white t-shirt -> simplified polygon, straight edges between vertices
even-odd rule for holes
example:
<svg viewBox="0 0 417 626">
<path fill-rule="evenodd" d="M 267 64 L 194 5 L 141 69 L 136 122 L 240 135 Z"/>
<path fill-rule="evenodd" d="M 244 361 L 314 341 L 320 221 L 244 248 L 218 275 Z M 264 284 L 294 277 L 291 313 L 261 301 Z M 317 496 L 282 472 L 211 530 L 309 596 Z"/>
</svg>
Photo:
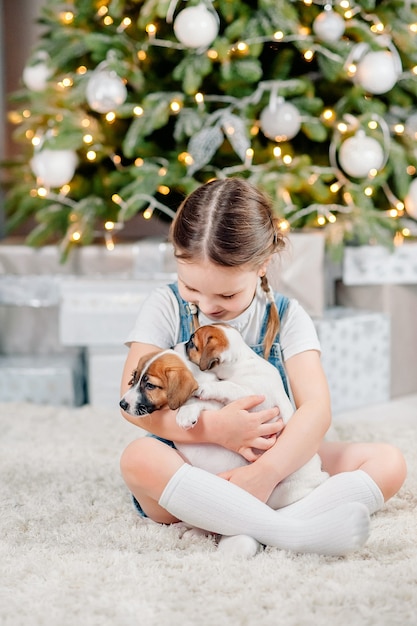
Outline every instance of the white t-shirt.
<svg viewBox="0 0 417 626">
<path fill-rule="evenodd" d="M 164 349 L 172 347 L 179 342 L 180 321 L 179 304 L 172 290 L 167 285 L 153 291 L 141 307 L 135 324 L 126 341 L 126 345 L 136 342 L 154 345 Z M 308 350 L 315 350 L 320 351 L 320 345 L 313 322 L 306 312 L 295 299 L 290 299 L 289 305 L 281 321 L 280 332 L 280 343 L 284 361 L 295 355 Z M 226 322 L 239 330 L 248 345 L 257 345 L 265 313 L 266 301 L 266 294 L 259 285 L 255 296 L 250 306 L 241 314 L 232 320 Z M 199 319 L 200 326 L 214 322 L 199 312 Z"/>
</svg>

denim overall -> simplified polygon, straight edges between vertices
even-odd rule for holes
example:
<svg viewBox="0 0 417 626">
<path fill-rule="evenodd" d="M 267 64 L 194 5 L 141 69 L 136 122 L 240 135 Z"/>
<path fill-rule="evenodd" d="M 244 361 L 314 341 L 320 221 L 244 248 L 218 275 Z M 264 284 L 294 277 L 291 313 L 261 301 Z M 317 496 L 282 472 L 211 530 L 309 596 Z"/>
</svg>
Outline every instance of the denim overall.
<svg viewBox="0 0 417 626">
<path fill-rule="evenodd" d="M 176 297 L 179 304 L 180 320 L 180 327 L 178 343 L 186 342 L 195 330 L 194 326 L 194 322 L 189 303 L 183 300 L 179 293 L 177 283 L 169 284 L 170 288 Z M 280 344 L 279 343 L 279 332 L 270 350 L 269 362 L 279 370 L 287 395 L 289 395 L 287 380 L 282 360 Z M 250 346 L 255 353 L 261 356 L 263 355 L 263 342 L 266 331 L 270 306 L 268 302 L 266 309 L 262 325 L 258 344 Z M 275 302 L 276 302 L 280 320 L 282 318 L 288 306 L 289 302 L 288 298 L 279 294 L 275 294 Z M 143 517 L 147 517 L 136 498 L 132 495 L 134 507 L 139 515 Z M 173 448 L 176 448 L 173 442 L 149 433 L 148 436 L 158 439 Z"/>
</svg>

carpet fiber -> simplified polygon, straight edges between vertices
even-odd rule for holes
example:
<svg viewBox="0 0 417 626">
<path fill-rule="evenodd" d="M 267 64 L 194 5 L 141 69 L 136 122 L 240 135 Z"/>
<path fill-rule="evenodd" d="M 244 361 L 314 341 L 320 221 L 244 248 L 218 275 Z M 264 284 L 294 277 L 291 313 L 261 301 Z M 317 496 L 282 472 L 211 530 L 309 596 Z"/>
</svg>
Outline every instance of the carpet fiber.
<svg viewBox="0 0 417 626">
<path fill-rule="evenodd" d="M 400 493 L 373 517 L 371 538 L 363 549 L 345 558 L 333 558 L 314 555 L 293 555 L 270 547 L 250 561 L 220 555 L 210 537 L 182 536 L 179 526 L 165 527 L 141 520 L 134 514 L 128 494 L 119 473 L 118 460 L 123 446 L 139 432 L 114 412 L 84 407 L 73 409 L 3 404 L 0 408 L 1 429 L 0 450 L 1 485 L 0 626 L 198 626 L 351 626 L 414 626 L 417 622 L 417 461 L 416 428 L 399 428 L 394 425 L 376 426 L 375 422 L 338 425 L 337 430 L 341 439 L 390 440 L 400 446 L 407 458 L 410 475 Z"/>
</svg>

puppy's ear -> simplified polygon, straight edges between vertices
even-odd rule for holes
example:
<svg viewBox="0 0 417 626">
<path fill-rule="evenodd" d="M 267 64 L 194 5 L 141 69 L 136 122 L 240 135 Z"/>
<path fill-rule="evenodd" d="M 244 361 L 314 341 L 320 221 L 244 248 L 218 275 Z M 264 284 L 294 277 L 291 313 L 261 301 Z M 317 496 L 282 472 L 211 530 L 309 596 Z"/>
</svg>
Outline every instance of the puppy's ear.
<svg viewBox="0 0 417 626">
<path fill-rule="evenodd" d="M 167 400 L 169 408 L 173 410 L 177 409 L 187 401 L 198 388 L 198 383 L 188 368 L 174 368 L 166 371 L 167 379 Z"/>
<path fill-rule="evenodd" d="M 203 371 L 210 370 L 211 368 L 219 363 L 218 348 L 215 341 L 211 338 L 210 338 L 209 342 L 205 345 L 201 352 L 201 357 L 199 365 L 200 370 Z"/>
</svg>

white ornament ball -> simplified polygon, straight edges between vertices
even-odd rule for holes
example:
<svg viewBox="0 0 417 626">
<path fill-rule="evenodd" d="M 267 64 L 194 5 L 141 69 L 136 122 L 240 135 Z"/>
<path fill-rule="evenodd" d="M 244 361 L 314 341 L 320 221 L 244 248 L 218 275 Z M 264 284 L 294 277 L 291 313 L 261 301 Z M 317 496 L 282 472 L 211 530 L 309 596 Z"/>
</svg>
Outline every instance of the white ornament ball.
<svg viewBox="0 0 417 626">
<path fill-rule="evenodd" d="M 288 102 L 281 102 L 273 106 L 269 105 L 261 111 L 260 120 L 260 126 L 262 131 L 265 136 L 276 141 L 283 141 L 291 139 L 298 133 L 301 127 L 301 119 L 299 111 L 295 106 Z"/>
<path fill-rule="evenodd" d="M 417 220 L 417 177 L 411 182 L 406 198 L 405 196 L 404 202 L 406 211 L 409 216 Z"/>
<path fill-rule="evenodd" d="M 331 42 L 338 41 L 344 33 L 345 29 L 345 21 L 341 15 L 340 15 L 331 9 L 329 10 L 325 10 L 316 17 L 313 23 L 313 30 L 319 39 L 325 42 Z"/>
<path fill-rule="evenodd" d="M 358 131 L 355 135 L 347 139 L 343 142 L 339 151 L 339 160 L 343 170 L 350 176 L 357 178 L 367 177 L 372 169 L 379 170 L 382 166 L 384 162 L 384 152 L 380 143 L 375 139 L 365 135 L 364 131 Z"/>
<path fill-rule="evenodd" d="M 127 97 L 127 89 L 122 79 L 113 71 L 104 70 L 96 70 L 89 79 L 86 90 L 86 98 L 91 109 L 104 114 L 114 110 L 124 103 Z"/>
<path fill-rule="evenodd" d="M 382 94 L 387 92 L 393 88 L 397 81 L 399 74 L 398 61 L 390 51 L 374 51 L 366 54 L 358 64 L 356 74 L 356 80 L 364 89 L 372 94 Z"/>
<path fill-rule="evenodd" d="M 214 40 L 217 36 L 219 29 L 219 22 L 217 14 L 212 11 L 208 10 L 204 3 L 199 5 L 186 8 L 181 11 L 175 19 L 173 27 L 175 35 L 181 44 L 189 48 L 207 48 Z"/>
<path fill-rule="evenodd" d="M 32 171 L 42 184 L 48 187 L 60 187 L 70 182 L 74 175 L 78 160 L 76 152 L 72 150 L 64 150 L 42 149 L 33 156 L 30 163 Z"/>
<path fill-rule="evenodd" d="M 29 65 L 25 67 L 23 71 L 22 78 L 24 83 L 27 88 L 33 91 L 39 92 L 44 90 L 47 84 L 48 80 L 52 74 L 52 70 L 46 63 L 41 61 L 33 65 Z"/>
</svg>

